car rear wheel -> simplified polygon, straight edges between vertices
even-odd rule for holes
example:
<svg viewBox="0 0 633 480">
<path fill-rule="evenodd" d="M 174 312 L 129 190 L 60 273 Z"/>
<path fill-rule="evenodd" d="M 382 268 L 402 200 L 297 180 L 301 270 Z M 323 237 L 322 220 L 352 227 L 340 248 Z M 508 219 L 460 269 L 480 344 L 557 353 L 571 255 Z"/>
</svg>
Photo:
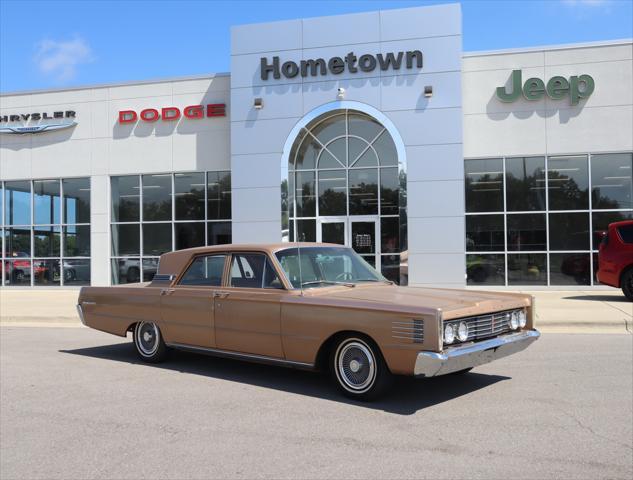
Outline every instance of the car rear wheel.
<svg viewBox="0 0 633 480">
<path fill-rule="evenodd" d="M 633 269 L 630 269 L 624 273 L 621 280 L 622 290 L 625 296 L 631 301 L 633 301 Z"/>
<path fill-rule="evenodd" d="M 140 322 L 135 325 L 133 334 L 134 344 L 139 355 L 142 360 L 151 363 L 158 363 L 164 360 L 167 352 L 167 348 L 163 340 L 159 327 L 154 322 Z"/>
<path fill-rule="evenodd" d="M 341 338 L 330 353 L 330 367 L 333 380 L 340 391 L 347 397 L 362 401 L 374 400 L 384 393 L 390 383 L 392 376 L 379 350 L 372 341 L 363 336 L 352 335 Z"/>
</svg>

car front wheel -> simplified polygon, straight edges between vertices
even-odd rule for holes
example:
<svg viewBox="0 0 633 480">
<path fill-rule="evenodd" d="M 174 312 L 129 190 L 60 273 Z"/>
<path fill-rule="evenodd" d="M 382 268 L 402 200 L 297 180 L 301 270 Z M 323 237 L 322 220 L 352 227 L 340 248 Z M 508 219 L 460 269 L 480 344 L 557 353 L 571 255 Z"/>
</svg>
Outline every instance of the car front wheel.
<svg viewBox="0 0 633 480">
<path fill-rule="evenodd" d="M 633 269 L 629 269 L 628 271 L 623 274 L 621 283 L 622 287 L 622 290 L 624 294 L 629 300 L 633 301 Z"/>
<path fill-rule="evenodd" d="M 330 366 L 333 380 L 340 391 L 348 397 L 362 401 L 374 400 L 384 393 L 391 382 L 392 376 L 379 350 L 371 340 L 360 335 L 343 337 L 331 351 Z"/>
<path fill-rule="evenodd" d="M 158 363 L 164 360 L 167 352 L 167 348 L 163 340 L 159 327 L 154 322 L 140 322 L 135 325 L 133 337 L 136 350 L 142 360 L 151 363 Z"/>
</svg>

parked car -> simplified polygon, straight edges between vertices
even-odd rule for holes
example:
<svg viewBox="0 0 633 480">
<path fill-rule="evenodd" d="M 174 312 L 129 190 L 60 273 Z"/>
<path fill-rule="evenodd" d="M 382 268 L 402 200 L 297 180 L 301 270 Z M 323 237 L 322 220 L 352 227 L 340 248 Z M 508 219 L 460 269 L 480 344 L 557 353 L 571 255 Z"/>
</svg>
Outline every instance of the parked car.
<svg viewBox="0 0 633 480">
<path fill-rule="evenodd" d="M 629 300 L 633 301 L 633 220 L 610 223 L 606 234 L 603 237 L 599 249 L 599 266 L 597 274 L 597 279 L 601 283 L 618 288 L 621 288 L 624 294 Z"/>
<path fill-rule="evenodd" d="M 164 360 L 168 349 L 172 348 L 305 369 L 329 369 L 334 382 L 343 394 L 362 400 L 373 399 L 386 390 L 393 374 L 426 377 L 466 372 L 474 367 L 523 350 L 540 336 L 534 325 L 534 310 L 531 295 L 463 290 L 399 287 L 383 277 L 350 248 L 339 245 L 311 243 L 296 244 L 282 243 L 273 245 L 227 245 L 190 249 L 163 254 L 153 282 L 107 287 L 83 287 L 79 295 L 78 310 L 82 322 L 89 327 L 122 336 L 130 332 L 140 358 L 150 363 Z"/>
</svg>

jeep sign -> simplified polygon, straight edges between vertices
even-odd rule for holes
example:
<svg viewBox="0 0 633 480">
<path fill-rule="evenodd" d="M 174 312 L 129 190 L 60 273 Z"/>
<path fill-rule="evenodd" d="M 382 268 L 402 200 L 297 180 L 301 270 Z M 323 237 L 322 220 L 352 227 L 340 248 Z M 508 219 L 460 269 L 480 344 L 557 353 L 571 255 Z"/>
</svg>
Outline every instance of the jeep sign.
<svg viewBox="0 0 633 480">
<path fill-rule="evenodd" d="M 545 93 L 553 100 L 559 100 L 569 96 L 571 105 L 577 105 L 580 99 L 588 98 L 593 92 L 595 87 L 594 79 L 589 75 L 585 74 L 578 76 L 571 76 L 569 80 L 561 76 L 553 76 L 545 85 L 544 81 L 538 78 L 528 78 L 522 86 L 522 70 L 513 70 L 511 78 L 511 86 L 509 92 L 505 86 L 498 87 L 496 90 L 496 95 L 499 100 L 503 102 L 513 102 L 522 94 L 525 99 L 531 101 L 541 99 Z"/>
</svg>

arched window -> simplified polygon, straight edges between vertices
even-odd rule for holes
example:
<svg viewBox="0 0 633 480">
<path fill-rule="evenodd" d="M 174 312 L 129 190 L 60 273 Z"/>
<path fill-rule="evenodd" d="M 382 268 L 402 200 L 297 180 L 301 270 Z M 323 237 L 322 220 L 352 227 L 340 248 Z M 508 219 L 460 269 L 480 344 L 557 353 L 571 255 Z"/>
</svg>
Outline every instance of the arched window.
<svg viewBox="0 0 633 480">
<path fill-rule="evenodd" d="M 406 249 L 406 176 L 399 162 L 397 149 L 389 131 L 373 117 L 359 111 L 346 109 L 327 112 L 313 120 L 300 130 L 292 146 L 288 159 L 288 173 L 286 186 L 282 184 L 283 208 L 287 215 L 287 238 L 291 241 L 319 241 L 345 244 L 352 247 L 368 261 L 391 279 L 400 282 L 400 252 Z"/>
</svg>

